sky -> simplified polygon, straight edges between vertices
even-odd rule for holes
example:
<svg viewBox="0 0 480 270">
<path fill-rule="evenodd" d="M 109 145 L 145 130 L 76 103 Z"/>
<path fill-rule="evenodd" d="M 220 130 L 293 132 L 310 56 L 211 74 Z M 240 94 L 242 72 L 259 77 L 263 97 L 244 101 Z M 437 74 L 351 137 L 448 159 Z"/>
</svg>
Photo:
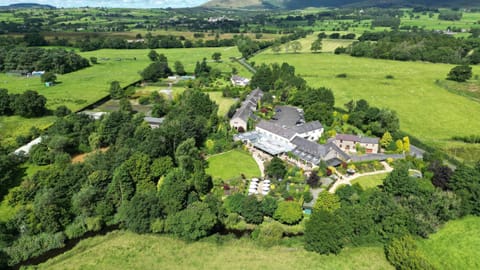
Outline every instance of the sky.
<svg viewBox="0 0 480 270">
<path fill-rule="evenodd" d="M 170 7 L 174 8 L 187 7 L 192 7 L 200 5 L 208 1 L 209 0 L 0 0 L 0 6 L 12 4 L 17 3 L 32 3 L 45 4 L 52 5 L 58 7 L 83 7 L 87 6 L 94 7 L 117 7 L 140 8 L 165 8 Z"/>
</svg>

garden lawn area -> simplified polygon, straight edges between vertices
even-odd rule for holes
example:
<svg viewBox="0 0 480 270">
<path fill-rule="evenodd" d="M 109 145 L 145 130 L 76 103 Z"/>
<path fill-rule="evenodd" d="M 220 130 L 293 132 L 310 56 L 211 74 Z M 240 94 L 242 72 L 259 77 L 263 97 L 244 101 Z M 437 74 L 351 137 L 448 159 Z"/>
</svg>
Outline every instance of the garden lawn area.
<svg viewBox="0 0 480 270">
<path fill-rule="evenodd" d="M 227 240 L 220 244 L 216 243 L 215 237 L 192 243 L 188 243 L 165 236 L 149 235 L 141 235 L 123 231 L 117 231 L 105 235 L 83 240 L 73 249 L 40 265 L 38 269 L 159 269 L 206 269 L 210 270 L 219 269 L 346 269 L 394 269 L 386 260 L 382 247 L 367 247 L 345 248 L 338 256 L 332 255 L 327 256 L 305 251 L 300 247 L 293 248 L 282 246 L 277 246 L 270 248 L 261 248 L 249 239 L 238 239 Z"/>
<path fill-rule="evenodd" d="M 480 269 L 480 251 L 479 247 L 480 239 L 480 217 L 469 216 L 462 219 L 448 222 L 445 226 L 436 233 L 429 236 L 429 239 L 422 239 L 417 241 L 419 248 L 434 265 L 438 269 Z"/>
<path fill-rule="evenodd" d="M 229 108 L 235 103 L 235 99 L 223 97 L 223 96 L 222 92 L 207 92 L 211 100 L 213 100 L 219 106 L 218 111 L 218 115 L 223 117 L 224 116 L 228 113 Z"/>
<path fill-rule="evenodd" d="M 373 188 L 383 184 L 383 180 L 388 176 L 388 173 L 381 173 L 383 174 L 378 174 L 374 175 L 364 176 L 357 178 L 351 182 L 352 185 L 357 183 L 364 189 Z"/>
<path fill-rule="evenodd" d="M 242 150 L 232 150 L 227 152 L 211 156 L 207 160 L 209 166 L 206 171 L 209 174 L 214 178 L 220 178 L 226 180 L 238 178 L 243 174 L 248 178 L 254 177 L 258 177 L 261 175 L 260 170 L 257 164 L 253 158 L 249 153 Z"/>
<path fill-rule="evenodd" d="M 366 99 L 373 106 L 392 109 L 396 111 L 400 119 L 401 129 L 430 145 L 445 148 L 449 145 L 452 136 L 467 136 L 480 133 L 480 108 L 479 103 L 468 98 L 450 92 L 435 83 L 436 80 L 444 80 L 447 74 L 454 65 L 419 62 L 406 62 L 352 57 L 347 55 L 319 54 L 306 53 L 296 54 L 275 54 L 264 52 L 251 59 L 257 63 L 279 63 L 286 62 L 296 67 L 296 72 L 306 79 L 310 86 L 331 88 L 334 93 L 337 107 L 342 107 L 350 100 Z M 473 74 L 480 74 L 480 66 L 473 66 Z M 336 75 L 343 73 L 347 74 L 347 78 L 337 78 Z M 386 75 L 392 75 L 394 79 L 386 79 Z"/>
</svg>

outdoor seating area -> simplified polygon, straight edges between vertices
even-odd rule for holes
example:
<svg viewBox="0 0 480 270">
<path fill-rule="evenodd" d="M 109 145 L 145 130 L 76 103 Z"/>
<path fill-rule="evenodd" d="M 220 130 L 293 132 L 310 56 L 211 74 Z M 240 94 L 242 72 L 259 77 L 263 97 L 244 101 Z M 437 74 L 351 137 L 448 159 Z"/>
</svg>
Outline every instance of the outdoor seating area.
<svg viewBox="0 0 480 270">
<path fill-rule="evenodd" d="M 248 195 L 256 195 L 260 194 L 263 195 L 267 195 L 270 191 L 270 186 L 271 182 L 270 180 L 266 180 L 260 181 L 260 179 L 256 178 L 252 178 L 252 179 L 249 186 Z"/>
</svg>

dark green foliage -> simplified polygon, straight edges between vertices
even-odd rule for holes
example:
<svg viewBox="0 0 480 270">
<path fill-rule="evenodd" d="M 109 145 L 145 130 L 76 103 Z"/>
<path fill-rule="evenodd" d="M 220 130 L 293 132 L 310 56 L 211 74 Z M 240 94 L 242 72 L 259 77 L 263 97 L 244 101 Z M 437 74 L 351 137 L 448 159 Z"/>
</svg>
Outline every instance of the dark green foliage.
<svg viewBox="0 0 480 270">
<path fill-rule="evenodd" d="M 271 177 L 278 179 L 282 179 L 285 175 L 287 171 L 284 163 L 280 158 L 276 157 L 274 157 L 267 165 L 265 169 L 265 173 Z"/>
<path fill-rule="evenodd" d="M 442 10 L 439 15 L 438 18 L 440 20 L 454 21 L 458 21 L 462 19 L 462 12 L 450 10 Z"/>
<path fill-rule="evenodd" d="M 58 107 L 57 108 L 54 112 L 54 115 L 58 117 L 63 117 L 68 115 L 71 114 L 71 110 L 67 107 L 63 105 L 62 105 Z"/>
<path fill-rule="evenodd" d="M 12 110 L 10 102 L 10 96 L 7 89 L 0 88 L 0 115 L 8 115 L 12 113 Z"/>
<path fill-rule="evenodd" d="M 211 68 L 211 67 L 207 65 L 206 60 L 206 58 L 203 58 L 202 62 L 197 62 L 195 67 L 194 74 L 197 77 L 203 77 L 201 76 L 207 77 L 212 69 Z"/>
<path fill-rule="evenodd" d="M 98 64 L 98 60 L 97 57 L 90 57 L 90 63 L 93 64 Z"/>
<path fill-rule="evenodd" d="M 45 189 L 38 193 L 35 198 L 33 206 L 34 214 L 38 221 L 37 225 L 41 231 L 50 233 L 54 233 L 62 230 L 70 221 L 70 215 L 68 212 L 69 205 L 65 203 L 65 199 L 62 199 L 60 191 L 58 189 L 49 188 L 51 189 Z"/>
<path fill-rule="evenodd" d="M 146 68 L 141 72 L 141 75 L 144 80 L 152 81 L 155 82 L 162 78 L 166 78 L 171 75 L 173 75 L 173 73 L 169 67 L 167 62 L 155 61 L 156 62 L 152 63 Z"/>
<path fill-rule="evenodd" d="M 344 234 L 342 226 L 343 220 L 337 215 L 324 211 L 317 211 L 312 214 L 310 219 L 305 226 L 305 250 L 312 251 L 322 254 L 327 254 L 331 253 L 338 254 L 341 250 L 343 246 L 343 240 Z"/>
<path fill-rule="evenodd" d="M 38 94 L 36 91 L 28 90 L 23 93 L 24 94 L 14 95 L 11 96 L 12 100 L 11 107 L 15 114 L 20 116 L 29 118 L 34 117 L 39 117 L 44 115 L 47 111 L 45 106 L 47 101 L 45 97 Z"/>
<path fill-rule="evenodd" d="M 238 193 L 236 193 L 232 195 L 227 197 L 224 202 L 224 206 L 227 211 L 235 213 L 241 213 L 243 205 L 244 200 L 245 202 L 246 197 L 244 194 Z"/>
<path fill-rule="evenodd" d="M 291 201 L 282 201 L 278 203 L 278 206 L 274 214 L 274 218 L 279 221 L 285 224 L 292 225 L 297 223 L 303 218 L 303 214 L 302 207 L 299 203 Z"/>
<path fill-rule="evenodd" d="M 460 65 L 462 66 L 457 66 L 451 69 L 447 76 L 447 79 L 450 80 L 460 82 L 464 82 L 468 80 L 472 77 L 472 69 L 470 66 L 464 65 Z"/>
<path fill-rule="evenodd" d="M 183 76 L 187 74 L 184 68 L 184 65 L 179 61 L 175 61 L 174 66 L 175 73 L 178 75 Z"/>
<path fill-rule="evenodd" d="M 119 82 L 117 81 L 112 81 L 110 84 L 110 89 L 109 91 L 111 98 L 116 99 L 120 99 L 124 97 L 124 89 L 121 87 Z"/>
<path fill-rule="evenodd" d="M 41 143 L 32 147 L 29 154 L 29 159 L 33 164 L 40 165 L 47 165 L 53 163 L 53 157 L 48 148 L 46 144 Z"/>
<path fill-rule="evenodd" d="M 185 208 L 187 204 L 188 186 L 187 181 L 187 177 L 184 172 L 178 169 L 173 169 L 170 173 L 166 175 L 159 187 L 159 196 L 162 202 L 165 207 L 165 212 L 170 215 L 179 211 Z"/>
<path fill-rule="evenodd" d="M 301 89 L 305 88 L 306 84 L 305 80 L 299 76 L 295 75 L 295 68 L 283 62 L 281 66 L 275 63 L 269 66 L 264 64 L 256 68 L 257 71 L 252 78 L 250 84 L 252 88 L 258 87 L 262 90 L 266 92 L 272 92 L 278 94 L 281 98 L 284 102 L 288 99 L 289 91 L 295 89 Z"/>
<path fill-rule="evenodd" d="M 264 196 L 262 202 L 261 200 L 262 207 L 263 214 L 270 217 L 274 217 L 273 216 L 278 206 L 277 200 L 274 197 L 270 196 L 266 195 L 268 196 Z"/>
<path fill-rule="evenodd" d="M 396 112 L 388 109 L 380 109 L 375 107 L 371 107 L 366 100 L 361 99 L 355 102 L 353 100 L 345 104 L 350 114 L 347 122 L 359 128 L 365 132 L 369 131 L 376 136 L 381 137 L 387 130 L 391 133 L 397 132 L 400 127 L 398 116 L 397 117 Z"/>
<path fill-rule="evenodd" d="M 397 167 L 390 173 L 384 181 L 383 187 L 384 191 L 391 194 L 395 196 L 401 196 L 416 195 L 420 192 L 419 188 L 418 179 L 409 176 L 408 168 L 404 167 Z"/>
<path fill-rule="evenodd" d="M 216 52 L 212 54 L 212 59 L 217 62 L 219 62 L 221 59 L 221 54 L 220 52 Z"/>
<path fill-rule="evenodd" d="M 188 241 L 194 241 L 210 234 L 217 222 L 217 218 L 212 212 L 207 204 L 202 202 L 194 202 L 187 207 L 186 209 L 172 215 L 169 215 L 165 223 L 165 230 L 172 233 L 177 236 Z"/>
<path fill-rule="evenodd" d="M 152 61 L 158 61 L 159 59 L 159 55 L 155 50 L 151 50 L 148 54 L 148 58 Z"/>
<path fill-rule="evenodd" d="M 150 226 L 153 221 L 157 218 L 159 218 L 163 215 L 161 202 L 154 192 L 147 192 L 145 193 L 136 193 L 129 202 L 122 205 L 119 211 L 120 216 L 122 221 L 129 230 L 140 233 L 145 233 L 150 231 Z"/>
<path fill-rule="evenodd" d="M 460 165 L 454 172 L 447 184 L 448 189 L 453 190 L 457 196 L 461 199 L 461 211 L 462 215 L 466 215 L 471 214 L 480 215 L 480 168 L 471 168 L 465 165 Z"/>
<path fill-rule="evenodd" d="M 57 78 L 55 74 L 52 72 L 45 72 L 45 73 L 41 75 L 41 81 L 44 82 L 56 82 Z"/>
<path fill-rule="evenodd" d="M 283 234 L 283 229 L 281 225 L 277 222 L 269 222 L 267 223 L 263 223 L 257 228 L 258 232 L 256 239 L 262 246 L 269 247 L 276 245 L 281 241 Z"/>
<path fill-rule="evenodd" d="M 246 222 L 248 223 L 259 224 L 263 221 L 263 214 L 261 201 L 260 203 L 255 196 L 247 196 L 243 201 L 240 214 L 244 217 Z"/>
<path fill-rule="evenodd" d="M 386 246 L 385 251 L 388 260 L 396 269 L 401 270 L 431 270 L 436 269 L 428 260 L 418 249 L 414 239 L 409 235 L 403 237 L 394 239 Z"/>
</svg>

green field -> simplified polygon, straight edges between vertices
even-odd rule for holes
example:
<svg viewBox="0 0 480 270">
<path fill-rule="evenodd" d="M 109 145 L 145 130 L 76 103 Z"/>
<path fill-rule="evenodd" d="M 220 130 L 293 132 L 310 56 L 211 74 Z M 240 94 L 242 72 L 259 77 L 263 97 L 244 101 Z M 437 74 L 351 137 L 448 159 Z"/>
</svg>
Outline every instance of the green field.
<svg viewBox="0 0 480 270">
<path fill-rule="evenodd" d="M 224 180 L 230 180 L 228 179 L 239 178 L 243 174 L 248 178 L 255 177 L 259 177 L 261 174 L 257 164 L 253 158 L 250 154 L 244 151 L 240 150 L 233 150 L 224 153 L 212 156 L 207 159 L 209 166 L 206 171 L 209 174 L 214 178 L 220 178 Z"/>
<path fill-rule="evenodd" d="M 225 116 L 227 113 L 229 109 L 235 102 L 236 101 L 232 98 L 227 98 L 222 96 L 222 92 L 208 92 L 209 97 L 214 101 L 216 102 L 219 107 L 218 111 L 218 115 L 221 116 Z"/>
<path fill-rule="evenodd" d="M 183 269 L 302 269 L 393 269 L 385 259 L 383 248 L 379 247 L 368 247 L 346 248 L 337 256 L 333 255 L 326 256 L 304 251 L 302 247 L 290 247 L 276 246 L 268 249 L 259 247 L 249 239 L 229 240 L 221 244 L 205 240 L 189 244 L 166 236 L 146 235 L 140 235 L 129 232 L 118 231 L 106 235 L 81 241 L 75 248 L 40 265 L 38 269 Z"/>
<path fill-rule="evenodd" d="M 368 176 L 363 176 L 351 181 L 351 184 L 355 184 L 358 183 L 362 188 L 366 189 L 376 187 L 379 185 L 383 184 L 383 180 L 388 176 L 388 173 L 383 173 L 385 174 L 379 174 Z"/>
<path fill-rule="evenodd" d="M 430 235 L 429 239 L 418 241 L 419 248 L 427 257 L 435 265 L 436 269 L 443 269 L 447 270 L 454 269 L 480 269 L 480 251 L 479 247 L 480 239 L 480 217 L 475 217 L 471 216 L 462 219 L 448 222 L 440 231 L 434 234 Z"/>
<path fill-rule="evenodd" d="M 463 136 L 480 133 L 480 104 L 468 98 L 449 92 L 435 83 L 436 80 L 443 80 L 453 65 L 418 62 L 405 62 L 352 57 L 347 55 L 317 54 L 306 53 L 302 54 L 287 54 L 277 55 L 266 52 L 252 58 L 257 63 L 279 63 L 286 62 L 295 66 L 296 72 L 305 78 L 309 85 L 317 87 L 324 86 L 332 89 L 336 99 L 336 106 L 341 107 L 351 99 L 365 99 L 373 106 L 389 108 L 394 110 L 398 113 L 401 124 L 401 129 L 417 137 L 431 145 L 444 147 L 448 144 L 451 137 L 456 135 Z M 474 74 L 480 74 L 480 67 L 476 65 L 473 69 Z M 342 73 L 347 74 L 347 78 L 339 78 L 335 76 Z M 392 75 L 395 79 L 386 79 L 386 75 Z"/>
<path fill-rule="evenodd" d="M 134 82 L 140 80 L 139 72 L 145 68 L 150 62 L 147 56 L 149 50 L 121 50 L 106 49 L 97 51 L 81 53 L 81 55 L 87 58 L 94 56 L 99 59 L 99 64 L 79 71 L 63 75 L 58 75 L 59 84 L 52 87 L 45 87 L 38 78 L 31 78 L 11 76 L 4 74 L 0 74 L 0 88 L 6 88 L 11 93 L 20 93 L 26 90 L 36 90 L 47 98 L 47 108 L 54 109 L 60 105 L 65 105 L 72 110 L 78 110 L 108 95 L 109 86 L 110 82 L 117 80 L 124 86 Z M 242 73 L 249 74 L 238 63 L 229 61 L 228 57 L 237 57 L 239 53 L 236 47 L 226 47 L 222 48 L 202 48 L 180 49 L 158 49 L 157 51 L 166 55 L 171 66 L 177 60 L 183 63 L 187 72 L 193 73 L 196 61 L 201 61 L 204 57 L 209 58 L 215 52 L 221 52 L 224 61 L 219 63 L 211 61 L 207 63 L 214 68 L 218 68 L 223 72 L 230 72 L 234 66 Z M 31 126 L 45 128 L 54 121 L 54 117 L 47 117 L 36 119 L 26 119 L 16 116 L 12 117 L 0 117 L 0 141 L 8 145 L 12 145 L 16 136 L 27 133 Z"/>
</svg>

